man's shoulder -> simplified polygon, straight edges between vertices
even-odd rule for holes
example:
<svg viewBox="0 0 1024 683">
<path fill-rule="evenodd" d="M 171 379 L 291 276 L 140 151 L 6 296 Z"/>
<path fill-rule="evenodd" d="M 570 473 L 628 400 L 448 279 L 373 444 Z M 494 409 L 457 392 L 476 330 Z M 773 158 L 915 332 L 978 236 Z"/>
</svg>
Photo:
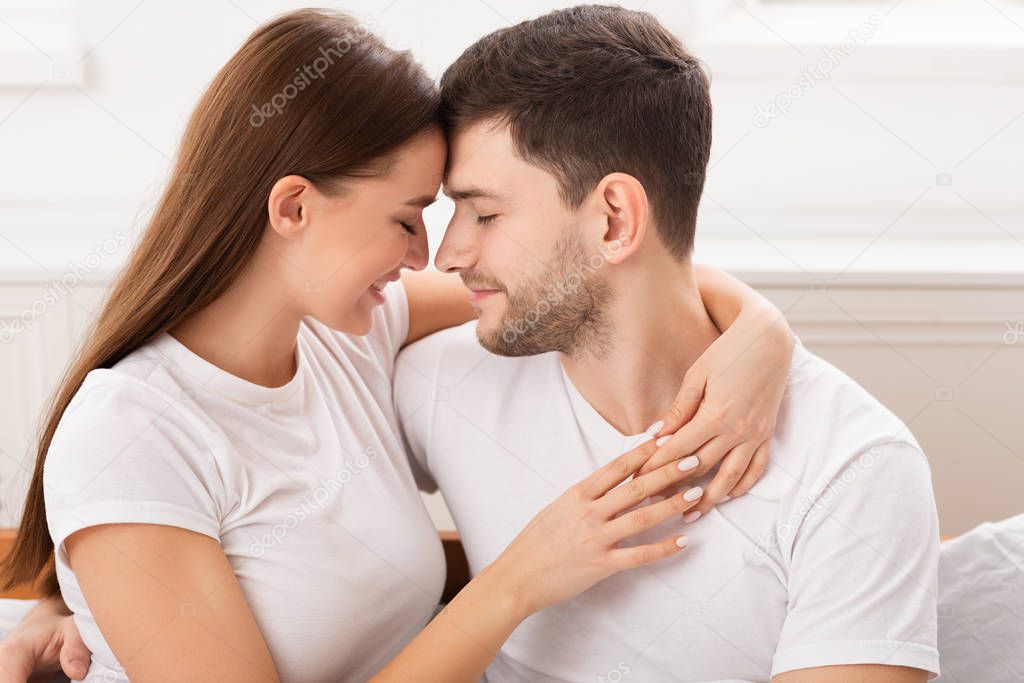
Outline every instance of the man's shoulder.
<svg viewBox="0 0 1024 683">
<path fill-rule="evenodd" d="M 497 430 L 535 423 L 549 404 L 558 400 L 559 393 L 546 390 L 561 376 L 556 353 L 548 353 L 534 356 L 508 357 L 492 354 L 479 344 L 476 334 L 476 320 L 463 325 L 438 332 L 408 346 L 398 355 L 394 378 L 394 404 L 408 442 L 415 455 L 429 449 L 432 439 L 451 438 L 460 444 L 467 431 L 475 432 L 485 425 L 488 433 L 493 435 Z"/>
<path fill-rule="evenodd" d="M 420 339 L 404 348 L 400 353 L 400 357 L 415 359 L 425 359 L 439 357 L 447 349 L 457 350 L 461 352 L 474 351 L 482 354 L 487 352 L 478 343 L 476 335 L 477 320 L 472 320 L 463 324 L 441 330 Z"/>
<path fill-rule="evenodd" d="M 808 495 L 843 474 L 844 470 L 860 459 L 871 457 L 872 462 L 883 469 L 894 466 L 893 462 L 884 456 L 898 451 L 902 457 L 915 457 L 925 464 L 923 472 L 927 473 L 927 464 L 920 446 L 907 425 L 856 381 L 825 360 L 798 345 L 794 357 L 770 450 L 776 476 L 764 478 L 765 489 L 802 489 Z"/>
<path fill-rule="evenodd" d="M 404 348 L 398 358 L 394 385 L 406 387 L 417 382 L 417 378 L 426 379 L 435 385 L 451 387 L 472 376 L 485 376 L 493 384 L 516 377 L 531 367 L 546 363 L 547 354 L 537 356 L 507 357 L 494 354 L 481 346 L 476 335 L 477 321 L 473 321 L 434 333 Z"/>
<path fill-rule="evenodd" d="M 857 528 L 857 516 L 869 510 L 885 510 L 891 521 L 885 532 L 894 537 L 917 539 L 921 527 L 930 529 L 935 516 L 930 469 L 925 455 L 907 425 L 851 377 L 798 344 L 775 431 L 769 449 L 769 465 L 764 475 L 749 492 L 756 501 L 773 501 L 778 507 L 769 519 L 777 528 L 767 534 L 783 559 L 791 557 L 794 545 L 806 541 L 808 520 L 817 526 L 824 517 L 841 522 L 837 527 Z M 748 519 L 753 528 L 761 526 L 760 519 Z"/>
<path fill-rule="evenodd" d="M 917 447 L 917 442 L 906 424 L 879 400 L 855 380 L 829 362 L 798 345 L 795 351 L 779 418 L 780 423 L 790 424 L 800 431 L 810 431 L 848 442 L 856 449 L 874 442 L 906 442 Z"/>
</svg>

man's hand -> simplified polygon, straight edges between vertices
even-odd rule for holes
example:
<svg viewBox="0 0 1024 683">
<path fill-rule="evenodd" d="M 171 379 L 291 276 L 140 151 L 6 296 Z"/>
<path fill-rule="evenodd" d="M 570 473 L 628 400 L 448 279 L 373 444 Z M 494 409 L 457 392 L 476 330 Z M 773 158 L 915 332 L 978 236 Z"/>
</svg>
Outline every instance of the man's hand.
<svg viewBox="0 0 1024 683">
<path fill-rule="evenodd" d="M 0 644 L 0 683 L 24 683 L 28 681 L 45 680 L 37 674 L 51 674 L 61 670 L 72 680 L 85 679 L 92 655 L 83 642 L 72 617 L 67 614 L 60 597 L 43 600 L 27 614 L 25 618 Z"/>
</svg>

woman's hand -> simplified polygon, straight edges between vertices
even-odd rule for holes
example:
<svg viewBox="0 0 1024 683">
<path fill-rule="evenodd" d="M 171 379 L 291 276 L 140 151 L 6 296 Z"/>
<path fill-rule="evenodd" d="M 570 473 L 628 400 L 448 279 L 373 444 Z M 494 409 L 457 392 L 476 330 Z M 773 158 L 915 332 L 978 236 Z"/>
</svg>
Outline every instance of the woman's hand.
<svg viewBox="0 0 1024 683">
<path fill-rule="evenodd" d="M 644 503 L 646 499 L 689 476 L 674 461 L 625 483 L 657 450 L 652 439 L 601 468 L 568 490 L 539 513 L 485 572 L 507 588 L 523 610 L 524 617 L 549 605 L 572 598 L 598 582 L 620 571 L 649 564 L 675 555 L 686 546 L 686 536 L 672 536 L 651 544 L 620 547 L 620 543 L 692 508 L 701 497 L 701 488 L 691 488 L 663 500 Z"/>
<path fill-rule="evenodd" d="M 83 642 L 72 617 L 68 616 L 61 600 L 57 597 L 41 600 L 0 644 L 0 683 L 26 683 L 33 675 L 54 673 L 61 670 L 72 680 L 84 679 L 88 671 L 91 654 Z"/>
<path fill-rule="evenodd" d="M 718 473 L 707 486 L 701 503 L 687 515 L 686 521 L 694 521 L 721 501 L 746 493 L 764 472 L 769 458 L 768 447 L 784 393 L 795 343 L 795 339 L 782 313 L 764 299 L 748 301 L 719 339 L 710 346 L 685 375 L 682 387 L 656 434 L 660 447 L 652 458 L 639 472 L 644 473 L 681 458 L 690 466 L 689 475 L 697 478 L 719 464 Z"/>
<path fill-rule="evenodd" d="M 412 642 L 373 679 L 371 683 L 425 683 L 440 680 L 458 683 L 478 681 L 497 651 L 523 619 L 549 605 L 573 597 L 615 572 L 648 564 L 677 554 L 686 546 L 686 537 L 675 535 L 652 544 L 618 547 L 623 541 L 691 508 L 700 497 L 699 487 L 657 502 L 642 503 L 652 494 L 674 484 L 687 475 L 673 462 L 623 485 L 656 450 L 651 439 L 577 483 L 535 516 L 497 559 L 470 581 Z"/>
</svg>

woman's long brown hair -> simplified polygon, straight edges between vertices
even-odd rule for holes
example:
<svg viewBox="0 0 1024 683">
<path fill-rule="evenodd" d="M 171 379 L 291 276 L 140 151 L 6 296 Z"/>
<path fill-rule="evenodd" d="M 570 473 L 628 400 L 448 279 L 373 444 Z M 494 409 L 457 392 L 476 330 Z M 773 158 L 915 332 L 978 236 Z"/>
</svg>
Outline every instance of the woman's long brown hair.
<svg viewBox="0 0 1024 683">
<path fill-rule="evenodd" d="M 47 528 L 43 487 L 43 466 L 53 435 L 65 411 L 89 371 L 112 366 L 127 355 L 211 303 L 225 292 L 250 261 L 267 225 L 267 198 L 275 181 L 295 173 L 331 190 L 347 177 L 374 175 L 399 147 L 437 124 L 437 87 L 408 53 L 389 50 L 362 24 L 342 13 L 322 10 L 299 10 L 280 17 L 258 28 L 216 76 L 190 117 L 169 182 L 129 261 L 113 285 L 109 298 L 65 375 L 49 407 L 38 443 L 36 464 L 16 541 L 0 573 L 0 583 L 6 589 L 35 580 L 46 570 L 42 589 L 49 595 L 59 591 L 52 562 L 53 544 Z"/>
</svg>

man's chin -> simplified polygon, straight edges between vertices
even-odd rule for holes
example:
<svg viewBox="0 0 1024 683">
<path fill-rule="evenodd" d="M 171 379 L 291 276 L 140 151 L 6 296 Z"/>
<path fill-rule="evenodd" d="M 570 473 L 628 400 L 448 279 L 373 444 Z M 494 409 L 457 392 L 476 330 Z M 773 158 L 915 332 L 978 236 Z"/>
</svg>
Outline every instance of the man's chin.
<svg viewBox="0 0 1024 683">
<path fill-rule="evenodd" d="M 503 337 L 507 329 L 502 320 L 497 316 L 482 314 L 477 323 L 476 332 L 478 341 L 483 348 L 492 353 L 504 356 L 513 355 L 510 351 L 510 346 Z"/>
<path fill-rule="evenodd" d="M 490 318 L 492 317 L 482 313 L 477 322 L 476 333 L 479 342 L 484 348 L 493 353 L 501 355 L 501 336 L 500 324 L 495 324 Z"/>
</svg>

